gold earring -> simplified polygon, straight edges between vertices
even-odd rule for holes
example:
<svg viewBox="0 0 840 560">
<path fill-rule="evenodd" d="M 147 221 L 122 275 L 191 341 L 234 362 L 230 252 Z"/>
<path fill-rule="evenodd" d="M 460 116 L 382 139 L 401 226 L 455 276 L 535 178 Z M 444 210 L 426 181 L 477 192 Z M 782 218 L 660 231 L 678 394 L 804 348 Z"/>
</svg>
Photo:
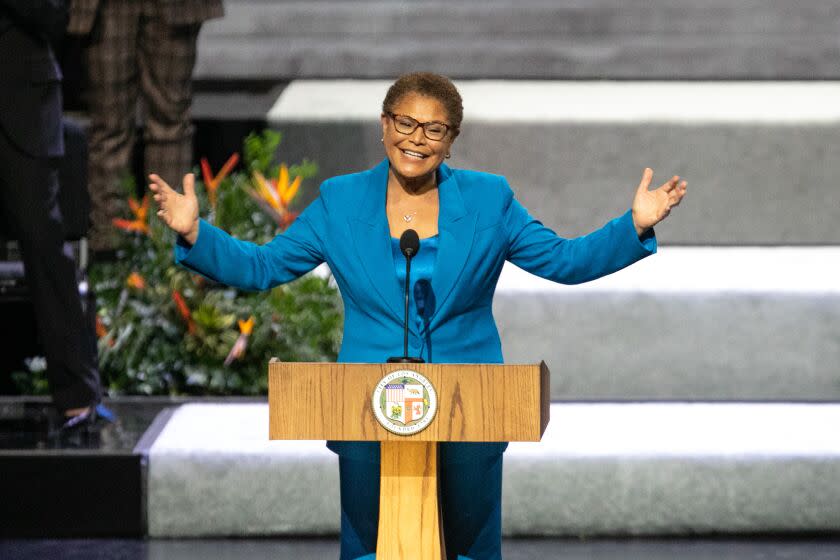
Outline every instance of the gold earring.
<svg viewBox="0 0 840 560">
<path fill-rule="evenodd" d="M 445 156 L 446 159 L 449 159 L 451 156 L 450 152 L 449 154 L 448 152 Z"/>
</svg>

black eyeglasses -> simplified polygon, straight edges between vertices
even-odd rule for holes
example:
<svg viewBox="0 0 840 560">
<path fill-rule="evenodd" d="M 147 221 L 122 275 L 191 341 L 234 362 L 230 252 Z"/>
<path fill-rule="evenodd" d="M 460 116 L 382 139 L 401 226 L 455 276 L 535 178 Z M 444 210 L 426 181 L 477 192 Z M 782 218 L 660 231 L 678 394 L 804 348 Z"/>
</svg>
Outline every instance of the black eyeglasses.
<svg viewBox="0 0 840 560">
<path fill-rule="evenodd" d="M 402 134 L 407 135 L 414 133 L 418 126 L 422 127 L 425 137 L 430 140 L 439 141 L 444 139 L 451 127 L 447 124 L 435 121 L 427 122 L 420 122 L 411 117 L 387 112 L 393 121 L 396 131 Z"/>
</svg>

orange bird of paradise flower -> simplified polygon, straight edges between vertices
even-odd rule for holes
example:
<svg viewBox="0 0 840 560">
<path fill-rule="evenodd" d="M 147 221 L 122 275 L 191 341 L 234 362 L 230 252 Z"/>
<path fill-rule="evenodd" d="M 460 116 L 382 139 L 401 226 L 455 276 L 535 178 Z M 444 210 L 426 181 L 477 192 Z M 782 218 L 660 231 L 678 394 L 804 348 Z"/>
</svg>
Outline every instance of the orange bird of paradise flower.
<svg viewBox="0 0 840 560">
<path fill-rule="evenodd" d="M 239 153 L 233 153 L 224 164 L 217 175 L 213 176 L 208 160 L 203 157 L 200 162 L 204 184 L 207 191 L 210 204 L 214 209 L 216 206 L 216 201 L 217 189 L 222 182 L 237 164 L 239 157 Z"/>
<path fill-rule="evenodd" d="M 98 314 L 95 319 L 95 330 L 97 338 L 101 339 L 105 337 L 109 334 L 104 324 Z M 112 338 L 108 340 L 109 347 L 115 346 L 116 341 Z"/>
<path fill-rule="evenodd" d="M 146 286 L 144 278 L 140 274 L 135 271 L 128 276 L 126 280 L 126 286 L 139 290 L 143 290 Z"/>
<path fill-rule="evenodd" d="M 254 189 L 246 188 L 246 192 L 269 214 L 279 226 L 285 228 L 297 217 L 298 213 L 289 211 L 288 206 L 298 192 L 303 178 L 298 174 L 290 183 L 289 168 L 285 165 L 281 165 L 279 170 L 277 179 L 268 180 L 260 172 L 256 171 L 252 174 Z"/>
<path fill-rule="evenodd" d="M 138 202 L 136 198 L 132 196 L 128 199 L 129 206 L 134 216 L 134 220 L 129 220 L 116 218 L 111 221 L 115 226 L 126 231 L 143 233 L 149 236 L 150 230 L 147 220 L 148 216 L 149 202 L 149 198 L 146 194 L 141 201 L 143 202 Z"/>
<path fill-rule="evenodd" d="M 172 292 L 172 298 L 175 303 L 178 310 L 179 314 L 186 323 L 189 334 L 195 334 L 196 328 L 189 309 L 182 295 L 177 289 Z"/>
<path fill-rule="evenodd" d="M 251 315 L 247 321 L 238 320 L 238 325 L 240 330 L 240 334 L 231 349 L 224 362 L 225 367 L 229 365 L 235 360 L 241 358 L 244 354 L 247 347 L 248 339 L 252 332 L 255 321 L 254 317 Z"/>
</svg>

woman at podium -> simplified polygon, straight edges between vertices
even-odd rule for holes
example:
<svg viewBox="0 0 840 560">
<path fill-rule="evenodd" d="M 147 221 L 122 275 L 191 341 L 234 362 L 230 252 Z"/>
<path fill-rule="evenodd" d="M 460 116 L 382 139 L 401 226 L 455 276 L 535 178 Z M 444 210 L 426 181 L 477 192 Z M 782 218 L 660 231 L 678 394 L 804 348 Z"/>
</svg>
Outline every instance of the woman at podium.
<svg viewBox="0 0 840 560">
<path fill-rule="evenodd" d="M 192 173 L 183 177 L 183 195 L 175 191 L 158 175 L 149 175 L 160 218 L 178 234 L 174 257 L 182 265 L 218 282 L 249 290 L 264 290 L 295 279 L 326 261 L 338 283 L 345 307 L 344 334 L 338 361 L 378 363 L 403 353 L 404 302 L 400 287 L 406 263 L 399 249 L 399 239 L 406 229 L 414 229 L 420 237 L 419 250 L 412 260 L 409 321 L 409 354 L 437 363 L 503 363 L 501 343 L 492 314 L 493 293 L 505 260 L 536 275 L 565 284 L 579 284 L 613 273 L 657 251 L 653 226 L 665 218 L 686 194 L 686 182 L 675 176 L 651 191 L 652 169 L 645 169 L 629 210 L 588 235 L 565 240 L 539 222 L 518 202 L 504 177 L 476 171 L 453 169 L 445 164 L 459 134 L 463 113 L 460 94 L 448 78 L 431 73 L 413 73 L 399 77 L 384 97 L 381 118 L 384 159 L 372 169 L 325 180 L 319 195 L 285 232 L 263 246 L 238 240 L 199 218 Z M 441 505 L 447 554 L 450 558 L 501 559 L 501 498 L 504 443 L 441 443 L 440 448 Z M 339 456 L 341 495 L 341 559 L 374 557 L 377 536 L 379 460 L 378 442 L 327 442 Z"/>
</svg>

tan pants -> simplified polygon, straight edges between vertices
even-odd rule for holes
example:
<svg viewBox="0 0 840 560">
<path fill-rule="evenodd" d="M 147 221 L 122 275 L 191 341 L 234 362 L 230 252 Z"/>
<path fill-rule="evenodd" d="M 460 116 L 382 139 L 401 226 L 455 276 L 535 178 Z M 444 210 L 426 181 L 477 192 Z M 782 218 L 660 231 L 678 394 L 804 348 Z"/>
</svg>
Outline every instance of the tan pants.
<svg viewBox="0 0 840 560">
<path fill-rule="evenodd" d="M 89 181 L 92 203 L 91 247 L 95 250 L 113 249 L 117 233 L 111 224 L 114 217 L 127 217 L 125 195 L 119 187 L 120 180 L 129 173 L 134 148 L 138 97 L 142 102 L 145 149 L 145 173 L 155 172 L 175 186 L 191 167 L 193 130 L 190 114 L 192 91 L 191 75 L 195 64 L 196 44 L 200 24 L 172 26 L 165 22 L 155 0 L 101 0 L 98 17 L 85 44 L 84 57 L 88 75 L 89 105 L 91 115 L 89 167 Z M 142 185 L 145 178 L 138 178 Z"/>
</svg>

